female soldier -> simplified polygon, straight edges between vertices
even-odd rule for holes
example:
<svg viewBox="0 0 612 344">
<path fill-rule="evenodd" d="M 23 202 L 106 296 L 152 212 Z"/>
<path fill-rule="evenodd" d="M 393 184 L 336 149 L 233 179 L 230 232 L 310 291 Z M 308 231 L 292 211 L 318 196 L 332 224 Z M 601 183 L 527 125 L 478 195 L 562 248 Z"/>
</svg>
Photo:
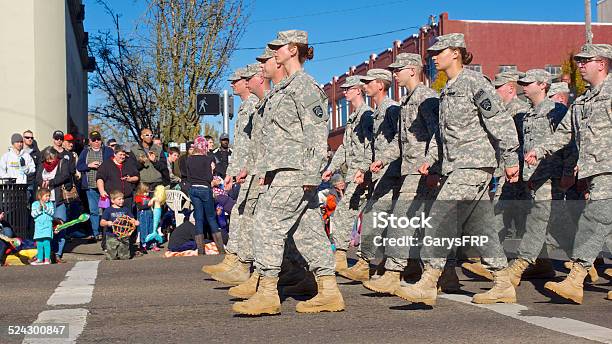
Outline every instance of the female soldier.
<svg viewBox="0 0 612 344">
<path fill-rule="evenodd" d="M 402 287 L 395 294 L 411 302 L 420 302 L 432 305 L 436 302 L 438 280 L 445 265 L 450 249 L 433 248 L 436 239 L 452 239 L 461 233 L 463 225 L 472 230 L 472 235 L 482 235 L 488 237 L 488 243 L 477 248 L 482 249 L 483 260 L 494 276 L 494 287 L 485 293 L 477 294 L 472 299 L 476 303 L 516 302 L 516 295 L 507 271 L 507 260 L 499 241 L 496 228 L 483 228 L 483 217 L 494 216 L 489 203 L 482 199 L 486 192 L 494 170 L 498 164 L 495 153 L 498 146 L 501 152 L 508 180 L 512 182 L 518 181 L 517 133 L 512 119 L 505 109 L 501 100 L 496 94 L 494 88 L 482 74 L 463 68 L 472 61 L 472 55 L 467 52 L 463 34 L 454 33 L 438 37 L 438 41 L 428 49 L 431 53 L 437 70 L 445 72 L 449 79 L 440 96 L 439 117 L 439 128 L 442 153 L 442 174 L 448 176 L 431 211 L 430 229 L 425 229 L 425 238 L 432 237 L 432 242 L 425 242 L 422 252 L 425 268 L 421 279 L 415 284 Z M 439 159 L 435 136 L 431 139 L 426 162 L 419 168 L 419 172 L 434 179 L 438 177 L 431 167 Z"/>
<path fill-rule="evenodd" d="M 277 291 L 278 276 L 288 235 L 292 236 L 296 246 L 317 279 L 318 293 L 313 299 L 297 303 L 296 311 L 302 312 L 340 311 L 344 309 L 344 301 L 336 283 L 334 268 L 334 258 L 329 240 L 323 230 L 318 205 L 316 189 L 320 182 L 327 155 L 326 144 L 328 129 L 327 98 L 313 78 L 303 71 L 304 62 L 313 57 L 313 50 L 308 45 L 307 32 L 292 30 L 279 32 L 276 39 L 267 45 L 275 51 L 274 56 L 277 63 L 284 66 L 289 76 L 274 87 L 267 99 L 262 134 L 265 160 L 257 162 L 257 170 L 266 174 L 263 183 L 266 189 L 260 198 L 254 223 L 253 242 L 256 268 L 261 274 L 257 291 L 249 300 L 234 304 L 233 310 L 238 313 L 254 315 L 280 313 L 280 301 Z"/>
</svg>

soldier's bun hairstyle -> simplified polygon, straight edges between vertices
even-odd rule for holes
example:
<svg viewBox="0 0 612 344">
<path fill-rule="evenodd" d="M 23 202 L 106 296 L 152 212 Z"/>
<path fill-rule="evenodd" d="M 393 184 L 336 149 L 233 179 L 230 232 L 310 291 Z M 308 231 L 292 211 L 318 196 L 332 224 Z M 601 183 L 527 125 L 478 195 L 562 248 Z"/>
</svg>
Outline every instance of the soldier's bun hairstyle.
<svg viewBox="0 0 612 344">
<path fill-rule="evenodd" d="M 303 63 L 307 60 L 312 60 L 314 57 L 314 50 L 312 46 L 308 46 L 307 44 L 299 43 L 290 43 L 290 47 L 292 46 L 296 46 L 298 50 L 298 56 L 301 63 Z"/>
<path fill-rule="evenodd" d="M 462 64 L 464 65 L 468 65 L 472 62 L 473 58 L 473 57 L 472 53 L 467 51 L 466 48 L 459 48 L 460 53 L 462 58 Z"/>
</svg>

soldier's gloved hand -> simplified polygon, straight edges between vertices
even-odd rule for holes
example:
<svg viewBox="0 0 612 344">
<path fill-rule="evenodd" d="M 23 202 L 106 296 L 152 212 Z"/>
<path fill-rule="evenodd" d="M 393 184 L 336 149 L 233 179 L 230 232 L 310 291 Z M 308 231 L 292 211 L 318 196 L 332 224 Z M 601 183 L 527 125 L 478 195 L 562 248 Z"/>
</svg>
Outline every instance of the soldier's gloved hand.
<svg viewBox="0 0 612 344">
<path fill-rule="evenodd" d="M 426 179 L 426 184 L 428 188 L 433 189 L 439 187 L 440 175 L 436 174 L 430 174 L 432 175 L 428 175 Z"/>
<path fill-rule="evenodd" d="M 365 176 L 363 172 L 364 171 L 358 170 L 355 174 L 353 181 L 357 184 L 363 184 L 364 182 L 364 178 Z"/>
<path fill-rule="evenodd" d="M 370 171 L 372 171 L 374 173 L 378 173 L 383 167 L 383 162 L 379 160 L 375 161 L 370 165 Z"/>
<path fill-rule="evenodd" d="M 418 169 L 417 171 L 422 175 L 427 176 L 429 175 L 429 169 L 430 165 L 427 163 L 423 163 Z"/>
<path fill-rule="evenodd" d="M 564 191 L 566 191 L 574 185 L 575 181 L 575 177 L 573 176 L 562 176 L 560 180 L 560 184 L 559 187 Z"/>
<path fill-rule="evenodd" d="M 525 155 L 525 162 L 532 166 L 537 164 L 538 158 L 536 152 L 532 150 Z"/>
<path fill-rule="evenodd" d="M 322 181 L 324 181 L 326 182 L 330 180 L 332 176 L 332 171 L 327 170 L 323 172 L 322 177 Z"/>
<path fill-rule="evenodd" d="M 519 178 L 519 166 L 517 165 L 515 166 L 513 166 L 505 168 L 506 177 L 509 182 L 512 183 L 518 182 Z"/>
</svg>

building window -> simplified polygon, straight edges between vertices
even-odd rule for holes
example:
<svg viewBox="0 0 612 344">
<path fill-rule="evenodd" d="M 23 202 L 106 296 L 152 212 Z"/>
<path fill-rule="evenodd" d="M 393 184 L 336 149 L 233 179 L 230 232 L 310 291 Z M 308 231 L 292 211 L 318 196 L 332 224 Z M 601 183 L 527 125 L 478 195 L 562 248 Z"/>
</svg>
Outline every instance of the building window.
<svg viewBox="0 0 612 344">
<path fill-rule="evenodd" d="M 406 96 L 408 92 L 406 87 L 402 86 L 399 87 L 400 97 L 402 97 Z"/>
<path fill-rule="evenodd" d="M 472 64 L 474 65 L 469 65 L 465 66 L 466 69 L 475 71 L 481 73 L 482 73 L 482 66 L 478 64 Z"/>
<path fill-rule="evenodd" d="M 561 66 L 553 65 L 546 65 L 545 68 L 546 71 L 550 73 L 553 77 L 561 74 L 562 71 Z"/>
<path fill-rule="evenodd" d="M 332 118 L 333 114 L 333 108 L 331 103 L 329 103 L 328 106 L 328 113 L 329 117 L 328 121 L 329 125 L 329 129 L 332 130 L 334 129 L 333 124 Z"/>
<path fill-rule="evenodd" d="M 372 107 L 371 101 L 371 97 L 367 95 L 366 94 L 365 101 L 366 99 L 366 104 L 371 107 Z"/>
<path fill-rule="evenodd" d="M 432 83 L 434 82 L 437 76 L 437 71 L 434 64 L 432 57 L 428 57 L 426 61 L 425 70 L 427 76 L 431 84 Z"/>
<path fill-rule="evenodd" d="M 340 127 L 345 125 L 347 120 L 348 104 L 346 98 L 340 98 L 342 99 L 338 99 L 336 104 L 337 106 L 336 121 L 337 127 Z"/>
<path fill-rule="evenodd" d="M 510 71 L 516 71 L 518 70 L 516 65 L 500 65 L 499 70 L 500 73 Z"/>
</svg>

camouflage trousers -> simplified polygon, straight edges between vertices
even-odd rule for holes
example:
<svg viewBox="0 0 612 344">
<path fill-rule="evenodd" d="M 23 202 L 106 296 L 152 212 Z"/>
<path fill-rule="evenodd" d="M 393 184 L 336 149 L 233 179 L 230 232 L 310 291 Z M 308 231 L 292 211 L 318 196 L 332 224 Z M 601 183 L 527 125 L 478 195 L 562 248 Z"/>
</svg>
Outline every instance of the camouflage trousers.
<svg viewBox="0 0 612 344">
<path fill-rule="evenodd" d="M 594 261 L 602 250 L 606 242 L 612 232 L 612 174 L 602 174 L 591 177 L 589 191 L 589 200 L 587 200 L 582 214 L 578 223 L 578 228 L 574 243 L 572 255 L 572 260 L 580 263 L 587 268 L 592 266 Z"/>
<path fill-rule="evenodd" d="M 129 239 L 127 238 L 119 239 L 113 235 L 106 234 L 106 250 L 105 255 L 107 260 L 126 260 L 130 259 L 130 254 Z"/>
<path fill-rule="evenodd" d="M 543 248 L 546 240 L 548 224 L 552 219 L 551 215 L 552 197 L 552 181 L 549 179 L 541 179 L 524 183 L 523 184 L 526 188 L 525 192 L 530 194 L 530 200 L 524 202 L 523 208 L 526 212 L 526 227 L 525 232 L 521 239 L 517 252 L 517 256 L 533 264 Z"/>
<path fill-rule="evenodd" d="M 236 204 L 233 208 L 231 213 L 231 217 L 229 237 L 226 247 L 227 252 L 236 254 L 241 262 L 253 262 L 254 258 L 252 241 L 253 221 L 256 207 L 260 194 L 261 187 L 258 182 L 258 178 L 253 176 L 249 176 L 242 185 Z"/>
<path fill-rule="evenodd" d="M 317 276 L 334 275 L 335 262 L 330 242 L 324 229 L 316 189 L 305 192 L 301 186 L 293 186 L 299 177 L 299 173 L 288 171 L 277 172 L 271 183 L 260 197 L 254 221 L 253 242 L 256 269 L 265 277 L 277 277 L 280 271 L 288 237 L 292 237 L 296 248 L 304 259 L 309 269 Z"/>
<path fill-rule="evenodd" d="M 421 253 L 424 263 L 436 269 L 443 269 L 447 262 L 447 258 L 455 259 L 456 255 L 457 245 L 450 247 L 446 245 L 435 245 L 438 240 L 458 238 L 462 236 L 480 236 L 485 237 L 489 240 L 485 245 L 469 247 L 477 250 L 482 258 L 482 262 L 491 269 L 498 270 L 507 267 L 507 259 L 498 238 L 498 229 L 489 225 L 494 215 L 492 203 L 486 194 L 492 177 L 493 168 L 477 169 L 471 169 L 457 169 L 449 174 L 430 210 L 431 228 L 425 228 L 425 238 L 432 241 L 428 243 L 424 241 Z"/>
<path fill-rule="evenodd" d="M 385 257 L 385 269 L 395 271 L 403 271 L 407 264 L 407 260 L 410 256 L 410 246 L 388 245 L 381 245 L 381 239 L 398 239 L 402 237 L 415 237 L 415 229 L 389 226 L 383 227 L 374 222 L 379 213 L 392 214 L 399 217 L 411 217 L 417 214 L 419 210 L 424 211 L 425 201 L 431 199 L 431 191 L 427 188 L 424 177 L 420 175 L 406 175 L 399 177 L 383 176 L 375 186 L 372 195 L 363 208 L 362 227 L 360 249 L 359 256 L 368 261 L 378 256 Z"/>
<path fill-rule="evenodd" d="M 367 194 L 367 183 L 357 184 L 352 182 L 348 184 L 344 194 L 333 215 L 331 218 L 332 226 L 334 230 L 332 234 L 336 249 L 346 251 L 348 249 L 354 224 L 357 219 L 360 209 L 365 205 Z"/>
</svg>

